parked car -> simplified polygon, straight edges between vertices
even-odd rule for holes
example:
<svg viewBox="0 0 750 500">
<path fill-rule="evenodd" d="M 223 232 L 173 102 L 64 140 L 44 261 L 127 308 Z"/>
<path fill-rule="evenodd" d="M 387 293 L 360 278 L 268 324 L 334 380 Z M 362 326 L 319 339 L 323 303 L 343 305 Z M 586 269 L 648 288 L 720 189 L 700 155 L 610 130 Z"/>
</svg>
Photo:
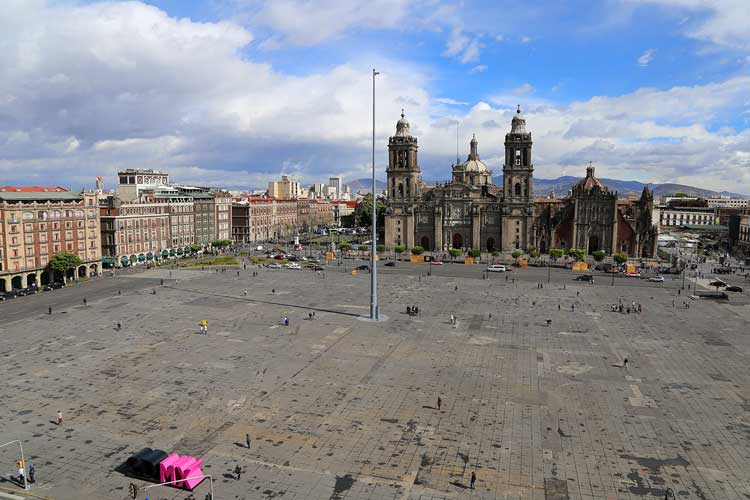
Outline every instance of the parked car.
<svg viewBox="0 0 750 500">
<path fill-rule="evenodd" d="M 387 267 L 395 267 L 395 263 L 394 261 L 390 261 L 383 264 Z"/>
<path fill-rule="evenodd" d="M 301 269 L 301 266 L 295 262 L 292 262 L 285 265 L 286 269 L 299 270 Z"/>
<path fill-rule="evenodd" d="M 580 281 L 594 283 L 594 279 L 593 275 L 583 274 L 585 275 L 580 275 L 575 278 L 576 281 Z"/>
<path fill-rule="evenodd" d="M 641 274 L 637 272 L 633 272 L 629 273 L 625 273 L 625 276 L 628 277 L 640 278 L 641 276 Z"/>
<path fill-rule="evenodd" d="M 710 282 L 709 284 L 710 286 L 719 287 L 726 287 L 727 285 L 726 283 L 721 280 L 717 279 L 715 280 Z"/>
<path fill-rule="evenodd" d="M 656 277 L 652 277 L 648 278 L 648 281 L 651 282 L 663 283 L 665 281 L 663 276 L 654 276 Z"/>
<path fill-rule="evenodd" d="M 65 283 L 61 282 L 54 282 L 45 286 L 44 289 L 46 291 L 54 290 L 57 289 L 66 287 Z"/>
<path fill-rule="evenodd" d="M 24 288 L 17 291 L 18 296 L 25 296 L 34 294 L 38 293 L 38 289 L 35 287 L 26 287 L 28 288 Z"/>
<path fill-rule="evenodd" d="M 730 286 L 726 286 L 725 290 L 727 291 L 734 292 L 743 292 L 743 288 L 737 285 L 728 285 Z"/>
<path fill-rule="evenodd" d="M 311 270 L 316 271 L 323 271 L 324 269 L 324 267 L 320 265 L 315 265 L 315 266 L 311 268 Z"/>
<path fill-rule="evenodd" d="M 503 265 L 496 264 L 492 264 L 487 267 L 487 271 L 490 272 L 505 272 L 507 268 Z"/>
<path fill-rule="evenodd" d="M 369 267 L 370 266 L 362 264 L 364 265 L 357 266 L 356 269 L 357 270 L 362 270 L 360 271 L 369 270 Z"/>
<path fill-rule="evenodd" d="M 275 269 L 279 269 L 283 267 L 280 264 L 276 263 L 271 263 L 266 265 L 267 268 Z"/>
<path fill-rule="evenodd" d="M 432 260 L 431 263 L 433 265 L 443 265 L 443 262 L 440 260 Z"/>
<path fill-rule="evenodd" d="M 17 293 L 15 291 L 12 291 L 8 292 L 0 292 L 0 300 L 3 301 L 15 298 L 17 297 Z"/>
</svg>

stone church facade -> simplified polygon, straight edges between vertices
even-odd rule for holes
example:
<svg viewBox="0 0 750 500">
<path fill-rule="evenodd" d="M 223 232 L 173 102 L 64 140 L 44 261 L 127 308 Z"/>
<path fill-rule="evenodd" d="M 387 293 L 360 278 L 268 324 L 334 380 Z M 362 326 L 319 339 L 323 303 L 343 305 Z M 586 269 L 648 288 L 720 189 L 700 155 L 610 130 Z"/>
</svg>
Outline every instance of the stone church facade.
<svg viewBox="0 0 750 500">
<path fill-rule="evenodd" d="M 422 180 L 418 157 L 418 140 L 411 134 L 410 125 L 403 113 L 396 126 L 396 134 L 389 139 L 389 159 L 387 171 L 387 203 L 385 221 L 385 244 L 389 246 L 402 245 L 408 248 L 420 246 L 430 251 L 444 251 L 450 248 L 468 249 L 477 248 L 485 252 L 523 250 L 535 247 L 544 252 L 550 247 L 585 248 L 590 251 L 603 250 L 607 253 L 623 252 L 631 256 L 652 257 L 656 251 L 656 227 L 652 222 L 653 196 L 646 188 L 638 201 L 621 200 L 595 177 L 593 167 L 588 168 L 586 177 L 574 186 L 569 196 L 563 199 L 551 198 L 533 199 L 533 185 L 532 138 L 519 108 L 511 122 L 511 130 L 506 134 L 502 185 L 493 184 L 492 173 L 480 159 L 477 140 L 473 136 L 466 161 L 453 164 L 451 182 L 429 186 Z"/>
<path fill-rule="evenodd" d="M 503 186 L 493 184 L 492 173 L 480 159 L 478 151 L 478 141 L 473 137 L 470 143 L 470 152 L 465 162 L 457 162 L 452 167 L 452 177 L 450 182 L 429 187 L 421 180 L 417 138 L 411 135 L 409 124 L 403 114 L 397 124 L 396 133 L 389 141 L 389 164 L 387 170 L 387 206 L 385 220 L 385 245 L 423 246 L 426 250 L 439 251 L 454 248 L 466 249 L 479 248 L 486 252 L 527 248 L 531 244 L 534 210 L 532 191 L 533 172 L 531 134 L 525 130 L 525 121 L 519 109 L 512 120 L 511 130 L 505 137 L 506 154 L 503 169 Z"/>
</svg>

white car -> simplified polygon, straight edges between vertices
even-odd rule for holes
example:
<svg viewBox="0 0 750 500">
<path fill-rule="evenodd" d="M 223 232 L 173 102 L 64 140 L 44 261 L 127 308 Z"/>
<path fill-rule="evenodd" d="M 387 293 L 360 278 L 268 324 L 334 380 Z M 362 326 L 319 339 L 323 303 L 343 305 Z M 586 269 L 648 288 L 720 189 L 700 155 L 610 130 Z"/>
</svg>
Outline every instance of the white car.
<svg viewBox="0 0 750 500">
<path fill-rule="evenodd" d="M 274 263 L 267 264 L 266 268 L 276 269 L 280 269 L 282 266 L 279 264 L 275 263 Z"/>
<path fill-rule="evenodd" d="M 665 281 L 663 276 L 655 276 L 657 277 L 652 277 L 647 280 L 650 282 L 655 282 L 662 283 Z"/>
<path fill-rule="evenodd" d="M 503 265 L 494 264 L 488 266 L 487 269 L 488 272 L 506 272 L 506 267 Z"/>
<path fill-rule="evenodd" d="M 285 265 L 286 269 L 299 270 L 301 269 L 301 266 L 295 262 L 292 262 Z"/>
</svg>

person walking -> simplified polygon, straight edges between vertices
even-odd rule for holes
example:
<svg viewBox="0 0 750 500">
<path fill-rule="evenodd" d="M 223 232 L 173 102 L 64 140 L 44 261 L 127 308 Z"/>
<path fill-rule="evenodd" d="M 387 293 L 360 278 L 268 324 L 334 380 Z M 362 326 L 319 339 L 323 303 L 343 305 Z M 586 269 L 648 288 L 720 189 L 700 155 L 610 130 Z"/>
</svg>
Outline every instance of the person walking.
<svg viewBox="0 0 750 500">
<path fill-rule="evenodd" d="M 60 410 L 58 410 L 57 415 L 57 425 L 60 426 L 63 424 L 63 418 L 62 411 Z"/>
<path fill-rule="evenodd" d="M 627 369 L 628 363 L 628 359 L 626 356 L 623 360 L 623 365 L 622 363 L 623 368 Z"/>
<path fill-rule="evenodd" d="M 83 300 L 83 305 L 86 306 L 87 306 L 87 300 L 85 297 Z"/>
<path fill-rule="evenodd" d="M 200 324 L 201 326 L 201 333 L 205 335 L 207 335 L 207 320 L 203 319 L 202 319 Z"/>
<path fill-rule="evenodd" d="M 471 489 L 475 489 L 476 475 L 474 471 L 473 470 L 471 475 L 470 482 L 470 487 Z"/>
<path fill-rule="evenodd" d="M 251 439 L 249 433 L 246 433 L 245 439 L 246 447 L 249 449 L 251 445 Z"/>
<path fill-rule="evenodd" d="M 30 464 L 28 470 L 28 475 L 30 483 L 35 483 L 35 466 L 32 464 Z"/>
<path fill-rule="evenodd" d="M 237 481 L 241 479 L 241 474 L 242 470 L 240 466 L 238 465 L 237 465 L 234 470 L 235 473 L 237 477 Z"/>
<path fill-rule="evenodd" d="M 441 409 L 442 401 L 440 396 L 438 396 L 437 401 L 438 410 L 440 411 Z"/>
</svg>

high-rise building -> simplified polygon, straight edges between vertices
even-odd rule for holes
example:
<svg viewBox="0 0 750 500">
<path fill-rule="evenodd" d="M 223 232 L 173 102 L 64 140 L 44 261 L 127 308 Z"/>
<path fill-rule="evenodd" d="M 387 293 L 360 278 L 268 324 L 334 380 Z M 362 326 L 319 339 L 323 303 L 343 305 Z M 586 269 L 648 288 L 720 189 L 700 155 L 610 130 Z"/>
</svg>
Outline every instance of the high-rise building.
<svg viewBox="0 0 750 500">
<path fill-rule="evenodd" d="M 273 198 L 280 199 L 295 199 L 302 196 L 302 190 L 299 182 L 286 175 L 282 175 L 280 181 L 272 181 L 268 183 L 268 195 Z"/>
<path fill-rule="evenodd" d="M 101 272 L 101 260 L 100 221 L 97 211 L 97 198 L 95 192 L 72 192 L 59 187 L 33 187 L 1 186 L 0 191 L 0 291 L 44 285 L 54 281 L 96 275 Z M 48 268 L 48 264 L 55 254 L 64 252 L 77 254 L 82 264 L 63 275 Z"/>
<path fill-rule="evenodd" d="M 146 192 L 154 192 L 169 186 L 169 175 L 165 173 L 160 172 L 150 169 L 127 169 L 118 173 L 118 195 L 121 200 L 128 202 L 138 199 Z"/>
<path fill-rule="evenodd" d="M 343 192 L 343 186 L 342 177 L 338 176 L 329 177 L 328 184 L 329 187 L 333 188 L 332 196 L 336 198 L 341 196 Z"/>
</svg>

